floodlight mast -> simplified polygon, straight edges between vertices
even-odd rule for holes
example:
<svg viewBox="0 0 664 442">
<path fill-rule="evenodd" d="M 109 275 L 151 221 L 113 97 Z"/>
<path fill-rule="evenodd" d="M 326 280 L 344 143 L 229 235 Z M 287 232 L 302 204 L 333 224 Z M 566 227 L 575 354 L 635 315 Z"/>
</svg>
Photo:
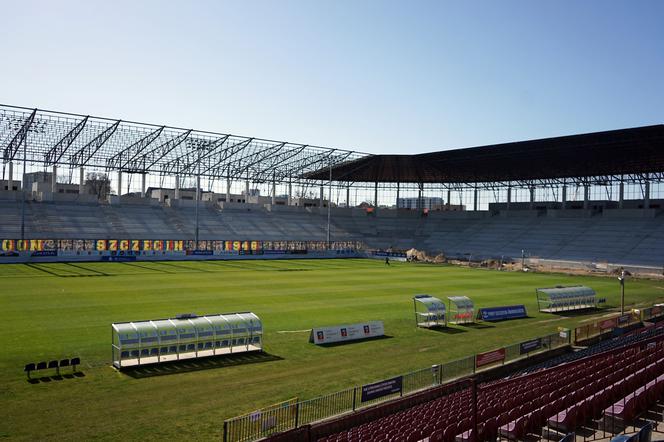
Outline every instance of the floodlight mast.
<svg viewBox="0 0 664 442">
<path fill-rule="evenodd" d="M 199 200 L 201 199 L 200 190 L 200 169 L 201 161 L 200 146 L 197 146 L 197 171 L 196 188 L 195 215 L 195 250 L 198 250 L 199 246 Z"/>
<path fill-rule="evenodd" d="M 332 162 L 330 159 L 329 168 L 329 185 L 327 209 L 327 250 L 331 249 L 331 210 L 332 188 Z"/>
<path fill-rule="evenodd" d="M 25 178 L 27 163 L 26 164 L 27 154 L 27 129 L 25 136 L 23 139 L 23 168 L 22 173 L 23 177 L 21 181 L 21 230 L 21 241 L 23 242 L 25 239 L 25 201 L 26 197 L 25 188 Z M 12 183 L 9 183 L 8 188 L 11 188 Z M 55 180 L 55 177 L 52 178 Z"/>
<path fill-rule="evenodd" d="M 624 300 L 625 292 L 625 281 L 626 273 L 624 269 L 621 272 L 621 276 L 618 278 L 620 282 L 621 288 L 621 316 L 622 314 L 623 316 L 625 308 L 624 310 L 625 298 Z"/>
</svg>

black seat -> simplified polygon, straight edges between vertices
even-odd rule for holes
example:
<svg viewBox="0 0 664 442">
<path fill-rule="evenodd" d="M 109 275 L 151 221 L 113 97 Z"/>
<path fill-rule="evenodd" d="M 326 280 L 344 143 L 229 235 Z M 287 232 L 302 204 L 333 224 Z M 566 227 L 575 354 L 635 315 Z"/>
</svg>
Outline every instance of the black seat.
<svg viewBox="0 0 664 442">
<path fill-rule="evenodd" d="M 76 370 L 76 366 L 79 365 L 80 365 L 80 359 L 79 357 L 75 357 L 70 360 L 70 364 L 73 368 L 74 372 Z"/>
<path fill-rule="evenodd" d="M 60 361 L 59 364 L 60 367 L 66 367 L 70 366 L 70 360 L 68 359 L 64 359 Z"/>
<path fill-rule="evenodd" d="M 54 368 L 56 369 L 56 373 L 59 374 L 59 364 L 57 360 L 53 360 L 48 362 L 48 368 L 50 369 Z"/>
<path fill-rule="evenodd" d="M 27 374 L 28 378 L 30 378 L 30 373 L 36 369 L 36 367 L 34 363 L 30 363 L 25 365 L 24 370 Z"/>
<path fill-rule="evenodd" d="M 150 355 L 153 356 L 157 356 L 159 353 L 159 349 L 157 348 L 152 348 L 150 351 Z"/>
<path fill-rule="evenodd" d="M 36 370 L 40 370 L 48 368 L 47 367 L 47 363 L 44 361 L 37 363 Z"/>
</svg>

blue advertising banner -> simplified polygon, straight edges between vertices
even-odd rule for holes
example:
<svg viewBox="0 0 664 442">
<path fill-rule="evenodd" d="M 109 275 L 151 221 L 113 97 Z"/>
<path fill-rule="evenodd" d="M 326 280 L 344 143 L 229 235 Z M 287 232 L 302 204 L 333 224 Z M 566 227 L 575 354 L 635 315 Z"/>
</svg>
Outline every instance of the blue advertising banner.
<svg viewBox="0 0 664 442">
<path fill-rule="evenodd" d="M 491 307 L 479 309 L 477 318 L 486 321 L 497 321 L 510 319 L 527 318 L 527 312 L 524 305 L 514 305 L 512 306 Z"/>
<path fill-rule="evenodd" d="M 408 254 L 401 252 L 397 252 L 377 251 L 373 251 L 371 252 L 373 256 L 382 257 L 391 257 L 406 258 Z"/>
<path fill-rule="evenodd" d="M 375 383 L 362 386 L 361 402 L 365 402 L 382 397 L 392 394 L 401 392 L 402 388 L 403 376 L 399 376 L 394 378 Z"/>
<path fill-rule="evenodd" d="M 117 262 L 127 262 L 136 261 L 136 256 L 132 255 L 125 256 L 119 255 L 115 255 L 117 256 L 102 256 L 101 259 L 102 261 Z"/>
<path fill-rule="evenodd" d="M 186 255 L 206 256 L 210 256 L 213 255 L 213 251 L 211 250 L 186 250 Z"/>
<path fill-rule="evenodd" d="M 41 251 L 35 251 L 31 252 L 31 256 L 34 257 L 54 256 L 57 256 L 57 250 L 45 250 Z"/>
<path fill-rule="evenodd" d="M 538 338 L 520 343 L 520 354 L 522 355 L 540 349 L 542 346 L 542 340 L 541 338 Z"/>
</svg>

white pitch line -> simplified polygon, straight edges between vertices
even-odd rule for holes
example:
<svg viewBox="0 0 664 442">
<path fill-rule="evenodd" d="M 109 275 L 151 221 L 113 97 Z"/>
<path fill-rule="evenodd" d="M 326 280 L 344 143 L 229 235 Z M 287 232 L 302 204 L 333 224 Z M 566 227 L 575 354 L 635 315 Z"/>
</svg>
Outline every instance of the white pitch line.
<svg viewBox="0 0 664 442">
<path fill-rule="evenodd" d="M 277 331 L 277 333 L 296 333 L 309 332 L 312 330 L 310 329 L 304 329 L 300 330 L 289 330 Z"/>
</svg>

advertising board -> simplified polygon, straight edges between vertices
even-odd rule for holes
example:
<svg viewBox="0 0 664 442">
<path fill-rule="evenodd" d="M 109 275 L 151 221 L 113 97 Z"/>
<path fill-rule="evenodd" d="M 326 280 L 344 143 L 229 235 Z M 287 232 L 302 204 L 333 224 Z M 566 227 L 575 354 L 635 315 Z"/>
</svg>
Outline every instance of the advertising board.
<svg viewBox="0 0 664 442">
<path fill-rule="evenodd" d="M 363 323 L 313 328 L 311 332 L 309 341 L 315 344 L 325 344 L 350 341 L 376 337 L 384 335 L 384 326 L 382 321 L 370 321 Z"/>
</svg>

